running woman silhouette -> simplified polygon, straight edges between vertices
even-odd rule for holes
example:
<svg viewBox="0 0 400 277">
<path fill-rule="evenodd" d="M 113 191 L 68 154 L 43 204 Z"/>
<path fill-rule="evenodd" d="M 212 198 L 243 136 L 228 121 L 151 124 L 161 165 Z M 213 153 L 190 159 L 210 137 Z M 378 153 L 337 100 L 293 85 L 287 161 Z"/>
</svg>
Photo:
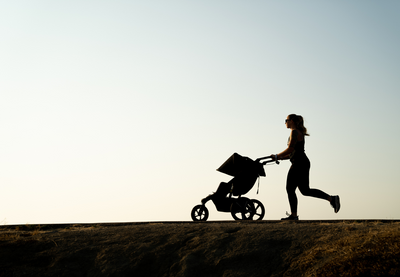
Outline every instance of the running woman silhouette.
<svg viewBox="0 0 400 277">
<path fill-rule="evenodd" d="M 305 136 L 309 136 L 305 127 L 303 117 L 295 114 L 289 114 L 285 121 L 286 127 L 292 131 L 288 140 L 288 147 L 280 153 L 271 155 L 274 160 L 290 160 L 292 164 L 290 168 L 287 176 L 286 189 L 291 210 L 291 214 L 286 213 L 289 216 L 281 220 L 298 220 L 299 218 L 297 212 L 298 200 L 295 192 L 297 187 L 304 196 L 309 196 L 322 199 L 329 201 L 336 214 L 340 209 L 340 200 L 338 195 L 334 196 L 331 196 L 321 190 L 312 188 L 309 187 L 309 180 L 310 162 L 304 151 L 305 141 Z"/>
</svg>

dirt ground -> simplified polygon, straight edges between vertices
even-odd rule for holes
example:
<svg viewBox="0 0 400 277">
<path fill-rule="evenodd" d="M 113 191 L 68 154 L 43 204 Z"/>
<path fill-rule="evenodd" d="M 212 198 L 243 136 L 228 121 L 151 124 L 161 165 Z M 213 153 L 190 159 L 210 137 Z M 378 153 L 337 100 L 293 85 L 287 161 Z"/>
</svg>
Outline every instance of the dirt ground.
<svg viewBox="0 0 400 277">
<path fill-rule="evenodd" d="M 184 222 L 171 222 L 104 224 L 77 224 L 0 226 L 0 276 L 188 276 L 192 277 L 201 276 L 346 276 L 400 276 L 400 221 L 300 221 L 296 222 L 264 221 Z"/>
</svg>

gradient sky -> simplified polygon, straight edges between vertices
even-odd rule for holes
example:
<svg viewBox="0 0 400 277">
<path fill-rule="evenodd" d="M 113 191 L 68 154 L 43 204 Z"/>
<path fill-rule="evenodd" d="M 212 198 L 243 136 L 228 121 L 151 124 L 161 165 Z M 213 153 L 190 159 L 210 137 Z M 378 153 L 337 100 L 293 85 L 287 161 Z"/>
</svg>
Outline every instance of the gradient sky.
<svg viewBox="0 0 400 277">
<path fill-rule="evenodd" d="M 283 121 L 289 113 L 302 114 L 311 136 L 306 138 L 306 152 L 311 161 L 310 186 L 341 197 L 342 209 L 337 215 L 326 201 L 298 195 L 300 219 L 400 219 L 399 137 L 400 99 L 400 1 L 85 1 L 3 1 L 0 11 L 0 182 L 0 224 L 13 224 L 166 221 L 190 221 L 191 208 L 230 177 L 215 170 L 234 152 L 254 159 L 285 150 L 289 133 Z M 266 166 L 267 177 L 260 179 L 260 191 L 255 187 L 247 196 L 261 200 L 265 207 L 267 220 L 281 219 L 289 209 L 285 188 L 286 175 L 291 163 L 287 161 L 277 165 Z M 209 202 L 210 220 L 232 220 L 230 214 L 218 212 Z"/>
</svg>

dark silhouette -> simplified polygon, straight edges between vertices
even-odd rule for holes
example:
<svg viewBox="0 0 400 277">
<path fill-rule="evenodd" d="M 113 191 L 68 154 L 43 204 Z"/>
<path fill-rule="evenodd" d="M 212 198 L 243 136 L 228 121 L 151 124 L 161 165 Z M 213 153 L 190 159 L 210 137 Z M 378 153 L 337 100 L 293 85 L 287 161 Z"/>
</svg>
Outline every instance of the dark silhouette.
<svg viewBox="0 0 400 277">
<path fill-rule="evenodd" d="M 309 186 L 309 178 L 310 162 L 304 151 L 305 141 L 305 136 L 309 136 L 304 125 L 303 117 L 299 115 L 290 114 L 285 121 L 286 127 L 292 130 L 288 142 L 288 148 L 281 152 L 282 153 L 271 155 L 275 161 L 289 159 L 292 164 L 288 173 L 286 186 L 291 212 L 287 218 L 282 218 L 282 220 L 298 220 L 297 210 L 298 202 L 295 191 L 297 187 L 303 195 L 324 199 L 330 202 L 336 214 L 340 208 L 340 201 L 339 196 L 331 196 L 318 189 L 311 189 Z M 257 161 L 264 159 L 264 157 L 256 160 Z"/>
<path fill-rule="evenodd" d="M 249 219 L 256 220 L 261 220 L 266 212 L 261 202 L 255 199 L 250 199 L 241 196 L 250 191 L 260 176 L 266 176 L 263 166 L 264 165 L 269 162 L 275 162 L 272 158 L 262 163 L 240 155 L 235 153 L 222 165 L 216 170 L 234 177 L 227 183 L 221 182 L 216 192 L 201 200 L 202 205 L 196 205 L 192 210 L 191 216 L 194 221 L 206 221 L 208 218 L 208 210 L 205 205 L 210 199 L 215 205 L 217 210 L 221 212 L 230 212 L 232 216 L 235 220 L 245 220 Z M 237 196 L 236 198 L 232 196 Z"/>
</svg>

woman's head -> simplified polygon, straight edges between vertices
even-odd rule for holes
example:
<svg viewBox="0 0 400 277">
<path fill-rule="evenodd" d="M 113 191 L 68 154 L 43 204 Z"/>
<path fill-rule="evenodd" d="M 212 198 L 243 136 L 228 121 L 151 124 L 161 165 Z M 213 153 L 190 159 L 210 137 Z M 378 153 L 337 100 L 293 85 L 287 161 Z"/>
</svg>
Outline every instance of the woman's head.
<svg viewBox="0 0 400 277">
<path fill-rule="evenodd" d="M 294 114 L 289 114 L 291 115 L 288 115 L 286 120 L 286 124 L 288 128 L 294 128 L 298 130 L 303 133 L 303 135 L 309 136 L 309 135 L 305 126 L 304 125 L 304 121 L 302 116 Z"/>
</svg>

